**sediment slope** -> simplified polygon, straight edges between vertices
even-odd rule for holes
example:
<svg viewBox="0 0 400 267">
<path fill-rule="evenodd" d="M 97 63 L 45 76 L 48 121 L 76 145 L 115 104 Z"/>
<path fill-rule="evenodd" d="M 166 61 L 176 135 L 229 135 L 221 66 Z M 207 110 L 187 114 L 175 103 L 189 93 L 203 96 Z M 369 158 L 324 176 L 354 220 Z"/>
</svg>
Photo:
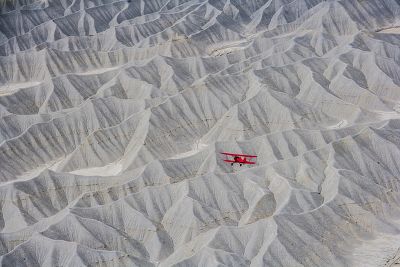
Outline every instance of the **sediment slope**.
<svg viewBox="0 0 400 267">
<path fill-rule="evenodd" d="M 400 0 L 122 0 L 14 0 L 0 2 L 0 263 L 6 266 L 389 266 L 399 260 L 400 235 Z M 226 151 L 258 155 L 256 166 L 230 166 L 221 159 L 220 151 Z"/>
</svg>

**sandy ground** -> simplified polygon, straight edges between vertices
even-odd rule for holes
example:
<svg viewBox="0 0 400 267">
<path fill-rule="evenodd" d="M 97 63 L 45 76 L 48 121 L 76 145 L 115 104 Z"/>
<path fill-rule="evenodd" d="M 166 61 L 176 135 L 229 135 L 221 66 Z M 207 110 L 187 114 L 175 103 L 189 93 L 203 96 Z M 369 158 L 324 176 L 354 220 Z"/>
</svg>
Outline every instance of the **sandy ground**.
<svg viewBox="0 0 400 267">
<path fill-rule="evenodd" d="M 9 83 L 4 85 L 0 85 L 0 96 L 3 96 L 10 95 L 16 92 L 21 89 L 32 87 L 36 86 L 40 84 L 40 82 L 23 82 L 21 83 Z"/>
<path fill-rule="evenodd" d="M 241 1 L 113 1 L 75 0 L 59 5 L 51 1 L 38 1 L 29 5 L 19 1 L 10 0 L 0 6 L 0 37 L 0 215 L 0 266 L 298 266 L 394 266 L 399 263 L 400 233 L 400 169 L 398 160 L 400 156 L 400 73 L 399 58 L 400 28 L 394 26 L 400 13 L 400 2 L 391 0 L 345 1 L 304 0 L 282 1 L 257 0 Z M 256 164 L 243 166 L 226 163 L 220 152 L 257 155 Z"/>
<path fill-rule="evenodd" d="M 400 34 L 400 26 L 396 27 L 389 28 L 379 31 L 381 33 L 396 34 Z"/>
</svg>

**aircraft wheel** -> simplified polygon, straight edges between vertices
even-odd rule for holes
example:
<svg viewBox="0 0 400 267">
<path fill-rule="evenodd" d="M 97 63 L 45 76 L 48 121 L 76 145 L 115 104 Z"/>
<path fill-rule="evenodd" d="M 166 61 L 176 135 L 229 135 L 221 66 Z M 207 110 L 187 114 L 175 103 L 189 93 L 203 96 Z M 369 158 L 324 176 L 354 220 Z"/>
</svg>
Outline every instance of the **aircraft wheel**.
<svg viewBox="0 0 400 267">
<path fill-rule="evenodd" d="M 231 166 L 233 166 L 233 163 L 231 163 Z"/>
<path fill-rule="evenodd" d="M 242 164 L 239 165 L 242 166 Z"/>
</svg>

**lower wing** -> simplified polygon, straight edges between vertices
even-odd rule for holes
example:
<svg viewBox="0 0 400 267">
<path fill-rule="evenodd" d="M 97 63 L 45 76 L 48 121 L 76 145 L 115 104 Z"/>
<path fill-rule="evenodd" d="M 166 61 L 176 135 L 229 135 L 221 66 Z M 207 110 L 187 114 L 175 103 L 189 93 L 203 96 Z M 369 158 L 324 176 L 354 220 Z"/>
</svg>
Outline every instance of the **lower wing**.
<svg viewBox="0 0 400 267">
<path fill-rule="evenodd" d="M 255 164 L 255 162 L 242 162 L 231 160 L 222 160 L 229 163 L 247 164 Z"/>
</svg>

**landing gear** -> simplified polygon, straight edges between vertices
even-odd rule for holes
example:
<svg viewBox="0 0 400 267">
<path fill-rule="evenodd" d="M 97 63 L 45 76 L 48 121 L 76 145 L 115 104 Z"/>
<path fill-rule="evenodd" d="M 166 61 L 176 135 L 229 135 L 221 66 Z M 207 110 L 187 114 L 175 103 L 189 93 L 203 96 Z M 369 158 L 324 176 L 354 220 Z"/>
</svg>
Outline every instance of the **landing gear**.
<svg viewBox="0 0 400 267">
<path fill-rule="evenodd" d="M 242 164 L 239 165 L 242 166 Z"/>
<path fill-rule="evenodd" d="M 232 167 L 234 163 L 231 163 L 231 165 Z"/>
</svg>

